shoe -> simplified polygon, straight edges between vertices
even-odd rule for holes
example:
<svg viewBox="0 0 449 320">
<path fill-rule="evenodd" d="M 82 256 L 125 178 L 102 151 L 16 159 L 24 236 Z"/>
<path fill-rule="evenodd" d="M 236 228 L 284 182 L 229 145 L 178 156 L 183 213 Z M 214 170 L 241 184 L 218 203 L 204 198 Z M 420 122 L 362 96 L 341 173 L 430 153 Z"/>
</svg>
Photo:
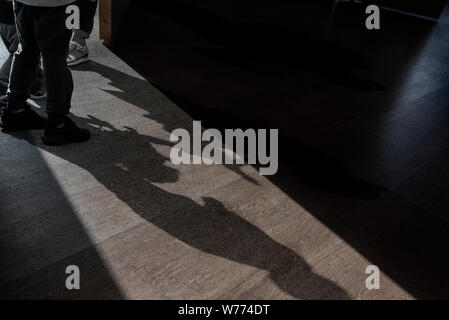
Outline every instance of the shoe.
<svg viewBox="0 0 449 320">
<path fill-rule="evenodd" d="M 43 129 L 45 125 L 46 119 L 38 114 L 30 108 L 26 108 L 25 110 L 18 113 L 13 113 L 9 112 L 6 108 L 3 108 L 1 112 L 0 122 L 0 126 L 4 132 L 9 132 L 26 130 Z"/>
<path fill-rule="evenodd" d="M 82 45 L 76 42 L 72 41 L 70 43 L 70 49 L 69 54 L 67 58 L 67 63 L 69 67 L 75 66 L 88 61 L 89 59 L 89 51 L 87 45 Z"/>
<path fill-rule="evenodd" d="M 47 121 L 42 138 L 43 143 L 47 145 L 60 145 L 70 143 L 77 143 L 84 142 L 89 140 L 91 136 L 89 130 L 80 128 L 68 117 L 66 117 L 63 126 L 59 128 L 58 126 Z"/>
<path fill-rule="evenodd" d="M 45 89 L 46 88 L 41 88 L 37 89 L 33 89 L 31 93 L 30 98 L 33 100 L 38 100 L 45 99 L 47 96 Z"/>
</svg>

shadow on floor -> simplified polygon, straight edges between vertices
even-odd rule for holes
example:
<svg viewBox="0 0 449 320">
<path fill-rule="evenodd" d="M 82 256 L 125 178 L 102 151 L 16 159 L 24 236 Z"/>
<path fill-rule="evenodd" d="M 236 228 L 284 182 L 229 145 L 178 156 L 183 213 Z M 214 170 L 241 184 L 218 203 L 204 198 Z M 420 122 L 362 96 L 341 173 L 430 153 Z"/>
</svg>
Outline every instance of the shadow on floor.
<svg viewBox="0 0 449 320">
<path fill-rule="evenodd" d="M 352 176 L 351 171 L 342 161 L 327 155 L 310 146 L 290 137 L 280 135 L 279 148 L 280 167 L 277 175 L 266 177 L 369 260 L 380 267 L 382 271 L 399 284 L 408 292 L 420 299 L 445 299 L 449 297 L 449 282 L 445 274 L 449 267 L 449 257 L 444 246 L 449 242 L 449 225 L 443 221 L 412 204 L 393 192 Z M 222 131 L 227 128 L 257 128 L 255 124 L 231 114 L 192 103 L 176 96 L 166 90 L 160 89 L 180 107 L 196 119 L 202 119 L 202 123 L 205 128 L 215 128 Z"/>
<path fill-rule="evenodd" d="M 408 292 L 420 299 L 446 299 L 449 295 L 449 282 L 445 275 L 449 265 L 449 257 L 444 247 L 449 240 L 449 226 L 443 221 L 421 209 L 391 191 L 352 176 L 351 171 L 342 161 L 326 155 L 316 149 L 288 136 L 280 135 L 279 148 L 280 168 L 277 174 L 267 178 L 337 234 L 399 284 Z M 205 128 L 215 128 L 222 130 L 229 128 L 256 128 L 255 124 L 230 114 L 191 103 L 162 89 L 180 107 L 195 118 L 201 119 Z"/>
<path fill-rule="evenodd" d="M 93 246 L 93 242 L 53 173 L 47 165 L 39 150 L 16 142 L 10 142 L 2 144 L 2 149 L 7 155 L 2 161 L 0 185 L 0 200 L 2 204 L 0 210 L 0 255 L 2 259 L 2 267 L 0 271 L 0 299 L 122 299 L 123 297 L 101 256 Z M 81 290 L 71 291 L 66 289 L 66 268 L 69 264 L 79 266 L 82 281 Z M 34 134 L 25 132 L 20 134 L 21 139 L 31 140 Z M 24 177 L 24 172 L 31 173 Z M 10 201 L 17 198 L 15 202 Z"/>
<path fill-rule="evenodd" d="M 313 272 L 310 266 L 297 253 L 275 241 L 259 229 L 236 214 L 228 210 L 218 200 L 208 197 L 203 197 L 204 205 L 200 205 L 189 198 L 168 192 L 155 185 L 154 182 L 176 182 L 178 178 L 178 171 L 164 164 L 168 159 L 156 151 L 152 144 L 166 145 L 171 146 L 170 142 L 149 136 L 142 135 L 130 128 L 116 128 L 106 122 L 91 116 L 84 118 L 72 116 L 80 125 L 89 126 L 93 133 L 93 138 L 90 143 L 60 147 L 49 147 L 42 145 L 39 139 L 26 136 L 16 135 L 19 139 L 25 139 L 42 149 L 79 166 L 94 176 L 96 180 L 111 191 L 138 214 L 152 224 L 165 231 L 175 238 L 196 249 L 239 263 L 267 271 L 271 280 L 282 290 L 294 298 L 305 299 L 346 299 L 350 298 L 339 286 Z M 111 94 L 148 112 L 152 120 L 162 121 L 157 115 L 159 110 L 152 110 L 152 99 L 136 99 L 135 92 L 143 92 L 151 87 L 148 82 L 135 78 L 100 64 L 92 63 L 77 69 L 96 72 L 109 79 L 111 85 L 123 92 L 110 91 Z"/>
<path fill-rule="evenodd" d="M 376 116 L 397 107 L 398 101 L 404 104 L 413 97 L 418 89 L 440 90 L 446 80 L 431 82 L 426 81 L 427 70 L 421 67 L 413 80 L 410 74 L 419 62 L 444 70 L 448 66 L 440 63 L 445 44 L 427 46 L 426 57 L 421 56 L 436 25 L 432 22 L 384 12 L 381 32 L 368 34 L 361 23 L 357 29 L 344 20 L 355 20 L 352 14 L 342 14 L 337 21 L 342 25 L 334 30 L 334 38 L 347 45 L 343 48 L 311 34 L 318 28 L 299 25 L 307 18 L 307 9 L 298 13 L 296 30 L 254 22 L 253 16 L 243 4 L 236 6 L 238 12 L 227 11 L 225 5 L 173 0 L 168 1 L 135 1 L 132 4 L 124 18 L 121 32 L 113 49 L 127 62 L 144 74 L 182 108 L 196 119 L 201 119 L 204 127 L 223 128 L 281 128 L 281 164 L 279 173 L 270 180 L 373 263 L 413 296 L 424 299 L 449 297 L 449 282 L 445 271 L 449 269 L 449 256 L 445 247 L 449 240 L 449 226 L 443 221 L 392 192 L 352 176 L 351 171 L 345 164 L 327 155 L 326 150 L 319 151 L 302 142 L 313 129 L 319 132 L 310 138 L 314 145 L 325 145 L 329 137 L 319 131 Z M 137 28 L 138 17 L 151 15 L 145 34 L 134 35 L 129 31 Z M 367 141 L 364 153 L 374 152 L 373 141 Z M 410 85 L 419 76 L 424 86 Z M 271 19 L 274 24 L 284 25 L 283 21 Z M 265 11 L 265 16 L 272 18 L 271 12 Z M 350 147 L 354 142 L 346 141 L 346 147 Z M 357 76 L 362 70 L 364 77 Z M 296 9 L 304 8 L 299 3 Z M 364 52 L 359 55 L 352 52 Z"/>
<path fill-rule="evenodd" d="M 294 139 L 280 136 L 280 154 L 281 164 L 279 173 L 269 179 L 298 203 L 321 221 L 416 298 L 427 299 L 449 297 L 449 279 L 445 276 L 449 267 L 449 258 L 443 245 L 449 242 L 449 226 L 390 191 L 352 176 L 351 171 L 344 163 Z M 214 199 L 204 199 L 206 204 L 200 206 L 188 198 L 168 193 L 149 183 L 145 184 L 144 196 L 140 205 L 129 200 L 135 199 L 135 187 L 144 176 L 149 182 L 176 181 L 176 172 L 163 165 L 166 159 L 147 146 L 151 142 L 163 144 L 166 142 L 109 127 L 109 132 L 99 133 L 98 144 L 83 147 L 99 151 L 105 149 L 100 162 L 111 165 L 112 171 L 97 169 L 82 157 L 63 149 L 50 150 L 57 155 L 79 165 L 96 176 L 99 181 L 132 206 L 142 217 L 193 247 L 235 261 L 270 271 L 270 275 L 280 288 L 295 297 L 308 299 L 321 298 L 341 298 L 346 296 L 330 282 L 313 274 L 305 262 L 295 253 L 281 245 L 247 222 L 225 208 Z M 151 110 L 152 99 L 136 99 L 132 92 L 142 92 L 150 89 L 150 85 L 145 81 L 132 77 L 100 64 L 92 62 L 80 69 L 98 73 L 111 80 L 111 85 L 124 92 L 110 91 L 110 93 L 123 100 L 149 112 L 148 117 L 164 125 L 167 132 L 174 130 L 165 117 L 158 117 L 156 110 Z M 191 115 L 203 118 L 205 127 L 224 129 L 232 122 L 232 127 L 251 128 L 252 124 L 240 118 L 192 104 L 183 104 L 181 99 L 171 96 L 174 101 Z M 119 161 L 126 163 L 129 156 L 117 160 L 118 154 L 126 155 L 135 154 L 135 149 L 148 151 L 140 153 L 135 160 L 131 160 L 126 172 L 112 164 Z M 161 214 L 149 214 L 147 194 L 152 200 L 151 208 L 165 208 Z M 109 150 L 108 146 L 113 140 L 115 145 L 124 139 L 133 143 L 119 143 L 120 147 L 117 151 Z M 95 119 L 79 119 L 97 126 L 108 126 Z M 272 257 L 280 255 L 282 263 L 277 265 Z M 314 285 L 319 285 L 327 289 L 316 293 Z M 227 243 L 238 242 L 237 248 L 227 248 Z M 155 164 L 145 165 L 149 159 L 157 159 Z M 183 204 L 176 209 L 170 207 L 175 204 Z M 224 226 L 230 227 L 229 231 L 223 233 Z M 192 233 L 194 226 L 202 226 Z M 95 170 L 103 172 L 103 177 Z M 286 269 L 279 270 L 283 264 Z"/>
</svg>

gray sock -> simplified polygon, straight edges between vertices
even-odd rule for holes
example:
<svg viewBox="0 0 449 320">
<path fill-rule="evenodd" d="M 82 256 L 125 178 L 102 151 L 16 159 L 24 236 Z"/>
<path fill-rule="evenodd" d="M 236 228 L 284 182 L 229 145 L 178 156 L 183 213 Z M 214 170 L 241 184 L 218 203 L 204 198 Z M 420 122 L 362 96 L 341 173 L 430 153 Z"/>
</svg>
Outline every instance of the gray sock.
<svg viewBox="0 0 449 320">
<path fill-rule="evenodd" d="M 86 46 L 86 41 L 89 37 L 89 34 L 85 32 L 82 30 L 74 30 L 72 36 L 72 41 L 77 43 L 82 46 Z"/>
</svg>

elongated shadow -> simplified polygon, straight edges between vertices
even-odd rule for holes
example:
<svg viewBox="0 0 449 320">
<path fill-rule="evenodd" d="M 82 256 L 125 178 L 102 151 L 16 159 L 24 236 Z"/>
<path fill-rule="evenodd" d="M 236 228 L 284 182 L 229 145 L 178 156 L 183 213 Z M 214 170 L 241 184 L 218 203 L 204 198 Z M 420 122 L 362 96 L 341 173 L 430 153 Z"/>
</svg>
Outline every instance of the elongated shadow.
<svg viewBox="0 0 449 320">
<path fill-rule="evenodd" d="M 140 134 L 132 128 L 116 128 L 103 120 L 90 116 L 86 118 L 74 116 L 75 120 L 82 125 L 90 127 L 93 133 L 93 140 L 89 143 L 67 147 L 49 147 L 42 145 L 38 137 L 24 137 L 31 143 L 48 152 L 79 166 L 94 176 L 97 181 L 114 193 L 117 197 L 128 205 L 139 215 L 151 223 L 165 231 L 175 238 L 201 251 L 239 263 L 267 271 L 270 278 L 279 288 L 294 298 L 305 299 L 345 299 L 349 298 L 345 291 L 331 281 L 326 279 L 315 273 L 302 257 L 292 250 L 280 244 L 253 225 L 233 212 L 227 209 L 218 200 L 208 197 L 203 197 L 203 206 L 187 197 L 165 191 L 153 183 L 172 182 L 178 181 L 178 171 L 164 164 L 170 160 L 155 150 L 153 144 L 171 146 L 170 142 L 157 138 Z M 151 101 L 136 97 L 135 92 L 141 92 L 144 88 L 148 89 L 148 83 L 97 63 L 92 63 L 85 69 L 91 72 L 97 72 L 111 80 L 111 85 L 121 90 L 121 92 L 110 91 L 129 103 L 136 102 L 136 106 L 149 112 L 148 117 L 158 121 L 163 121 L 164 117 L 159 117 L 160 111 L 153 109 Z"/>
<path fill-rule="evenodd" d="M 280 134 L 279 151 L 280 166 L 277 174 L 267 178 L 302 206 L 369 260 L 380 267 L 382 271 L 390 277 L 409 293 L 420 299 L 447 299 L 449 295 L 449 282 L 445 274 L 449 267 L 449 256 L 444 244 L 449 243 L 448 223 L 411 203 L 394 192 L 353 176 L 349 166 L 341 160 L 332 157 L 300 141 Z M 201 118 L 205 127 L 222 129 L 235 127 L 244 128 L 255 128 L 254 123 L 225 112 L 198 105 L 175 96 L 169 96 L 185 111 L 196 118 Z"/>
<path fill-rule="evenodd" d="M 178 98 L 178 105 L 196 118 L 211 123 L 211 127 L 235 128 L 236 115 L 258 125 L 237 124 L 242 127 L 280 128 L 280 132 L 295 139 L 282 139 L 280 144 L 295 152 L 281 150 L 281 164 L 279 174 L 269 179 L 323 223 L 416 298 L 448 298 L 449 282 L 446 274 L 449 267 L 449 258 L 445 244 L 449 243 L 448 223 L 401 197 L 397 193 L 351 177 L 351 166 L 356 167 L 359 153 L 363 153 L 366 163 L 361 174 L 381 171 L 390 174 L 394 171 L 401 177 L 408 160 L 389 164 L 402 150 L 392 150 L 394 145 L 401 149 L 406 141 L 413 145 L 414 134 L 392 144 L 371 139 L 360 135 L 360 129 L 387 111 L 409 108 L 409 102 L 418 98 L 425 101 L 422 108 L 445 102 L 445 95 L 426 95 L 447 85 L 447 81 L 439 78 L 431 69 L 446 70 L 447 64 L 433 61 L 444 61 L 445 46 L 438 37 L 427 49 L 426 56 L 421 56 L 435 27 L 434 22 L 383 12 L 382 24 L 384 32 L 367 34 L 359 22 L 357 28 L 347 21 L 359 17 L 341 11 L 334 37 L 338 40 L 344 32 L 350 34 L 349 41 L 337 41 L 345 47 L 364 53 L 362 58 L 311 34 L 319 29 L 319 22 L 303 33 L 301 23 L 311 11 L 318 22 L 320 14 L 300 2 L 293 8 L 304 11 L 296 26 L 285 8 L 278 11 L 298 32 L 287 30 L 279 17 L 274 19 L 265 2 L 261 2 L 262 14 L 256 18 L 269 23 L 256 23 L 249 6 L 238 4 L 232 12 L 222 3 L 204 5 L 191 1 L 135 1 L 130 6 L 114 48 L 125 61 L 132 63 L 137 70 Z M 146 40 L 141 35 L 129 36 L 137 27 L 136 17 L 153 16 L 147 32 L 156 41 Z M 384 159 L 379 153 L 379 144 L 394 156 Z M 438 123 L 425 123 L 429 128 L 445 135 Z M 341 129 L 343 136 L 335 138 L 331 135 Z M 375 134 L 384 137 L 382 129 L 375 128 Z M 419 126 L 410 123 L 410 133 Z M 308 146 L 306 142 L 319 148 L 320 152 Z M 325 154 L 339 156 L 340 162 Z M 415 69 L 424 60 L 427 66 Z M 361 70 L 365 73 L 361 80 L 357 74 Z M 426 157 L 424 149 L 417 157 Z M 269 26 L 271 20 L 279 27 Z M 317 79 L 316 74 L 327 80 Z M 436 79 L 430 85 L 428 79 Z"/>
<path fill-rule="evenodd" d="M 348 299 L 347 294 L 332 282 L 314 273 L 306 262 L 297 253 L 275 241 L 259 229 L 223 206 L 219 201 L 209 197 L 203 197 L 204 205 L 200 205 L 186 197 L 168 192 L 156 186 L 153 182 L 177 182 L 178 171 L 163 165 L 168 159 L 158 153 L 151 144 L 169 144 L 163 140 L 139 134 L 135 131 L 128 129 L 120 130 L 94 117 L 84 118 L 74 117 L 77 122 L 92 127 L 94 140 L 90 143 L 69 148 L 47 147 L 41 144 L 38 139 L 27 139 L 33 144 L 88 171 L 102 184 L 128 205 L 138 214 L 149 222 L 160 228 L 179 240 L 201 251 L 243 264 L 267 271 L 271 280 L 281 289 L 294 298 L 305 299 Z"/>
</svg>

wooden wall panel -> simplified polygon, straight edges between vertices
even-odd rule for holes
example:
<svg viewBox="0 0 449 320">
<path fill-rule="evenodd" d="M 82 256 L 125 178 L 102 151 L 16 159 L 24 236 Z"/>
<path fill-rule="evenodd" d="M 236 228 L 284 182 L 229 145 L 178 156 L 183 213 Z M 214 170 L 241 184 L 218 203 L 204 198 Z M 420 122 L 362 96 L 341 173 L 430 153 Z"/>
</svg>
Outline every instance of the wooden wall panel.
<svg viewBox="0 0 449 320">
<path fill-rule="evenodd" d="M 99 18 L 100 34 L 100 38 L 103 39 L 106 45 L 110 44 L 112 40 L 112 0 L 100 0 L 99 3 Z"/>
<path fill-rule="evenodd" d="M 104 40 L 104 45 L 112 45 L 113 39 L 114 41 L 114 36 L 118 29 L 123 16 L 128 8 L 130 1 L 128 0 L 99 0 L 100 6 L 99 4 L 100 34 L 100 38 Z"/>
</svg>

